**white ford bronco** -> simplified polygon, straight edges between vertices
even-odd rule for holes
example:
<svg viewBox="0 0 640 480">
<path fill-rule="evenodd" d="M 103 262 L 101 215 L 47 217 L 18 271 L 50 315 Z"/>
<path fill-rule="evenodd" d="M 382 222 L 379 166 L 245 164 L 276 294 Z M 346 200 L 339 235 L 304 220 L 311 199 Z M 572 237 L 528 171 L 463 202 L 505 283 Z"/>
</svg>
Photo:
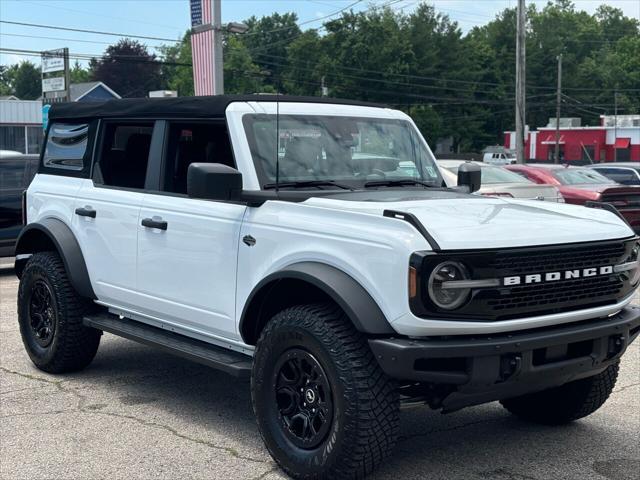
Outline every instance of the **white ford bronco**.
<svg viewBox="0 0 640 480">
<path fill-rule="evenodd" d="M 629 305 L 640 278 L 638 239 L 624 221 L 606 209 L 472 195 L 480 187 L 480 171 L 469 163 L 460 167 L 457 188 L 446 188 L 429 147 L 410 118 L 397 110 L 346 101 L 260 95 L 128 100 L 52 106 L 38 173 L 24 196 L 25 225 L 17 242 L 16 271 L 20 279 L 18 310 L 22 339 L 33 364 L 48 373 L 62 373 L 85 368 L 95 356 L 103 331 L 167 350 L 251 381 L 252 402 L 260 432 L 272 457 L 293 478 L 364 478 L 390 454 L 398 436 L 400 405 L 421 404 L 446 412 L 498 399 L 508 411 L 528 421 L 559 425 L 591 414 L 605 402 L 615 384 L 620 356 L 640 332 L 640 310 Z"/>
</svg>

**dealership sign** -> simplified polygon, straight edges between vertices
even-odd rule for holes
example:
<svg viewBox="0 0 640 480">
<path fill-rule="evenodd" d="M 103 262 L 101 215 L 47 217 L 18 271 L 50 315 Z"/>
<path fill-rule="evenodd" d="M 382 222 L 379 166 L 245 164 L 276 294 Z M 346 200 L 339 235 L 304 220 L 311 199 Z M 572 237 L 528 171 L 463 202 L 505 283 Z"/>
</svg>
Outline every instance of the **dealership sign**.
<svg viewBox="0 0 640 480">
<path fill-rule="evenodd" d="M 65 67 L 64 63 L 64 53 L 61 49 L 48 52 L 43 52 L 42 57 L 42 73 L 47 73 L 54 72 L 63 71 Z"/>
<path fill-rule="evenodd" d="M 53 78 L 46 78 L 42 79 L 42 92 L 50 92 L 61 91 L 65 90 L 65 77 L 55 77 Z"/>
</svg>

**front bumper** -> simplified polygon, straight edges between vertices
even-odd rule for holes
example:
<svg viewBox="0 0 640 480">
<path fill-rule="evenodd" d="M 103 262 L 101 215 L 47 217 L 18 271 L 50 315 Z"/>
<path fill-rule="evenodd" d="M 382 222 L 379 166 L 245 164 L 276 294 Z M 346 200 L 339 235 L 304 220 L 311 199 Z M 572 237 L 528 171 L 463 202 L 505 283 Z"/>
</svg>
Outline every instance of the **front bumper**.
<svg viewBox="0 0 640 480">
<path fill-rule="evenodd" d="M 426 339 L 370 339 L 369 344 L 381 367 L 390 376 L 400 380 L 450 386 L 451 392 L 442 403 L 444 410 L 454 410 L 462 407 L 511 397 L 545 389 L 599 373 L 618 360 L 632 341 L 640 335 L 640 307 L 626 307 L 618 313 L 607 318 L 520 332 L 487 336 L 434 337 Z"/>
</svg>

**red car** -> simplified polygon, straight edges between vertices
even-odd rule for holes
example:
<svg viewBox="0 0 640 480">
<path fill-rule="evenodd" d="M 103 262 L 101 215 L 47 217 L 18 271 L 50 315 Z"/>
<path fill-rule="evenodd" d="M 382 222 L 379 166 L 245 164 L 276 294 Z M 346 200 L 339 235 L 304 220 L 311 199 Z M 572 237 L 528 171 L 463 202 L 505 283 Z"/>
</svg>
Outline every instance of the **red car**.
<svg viewBox="0 0 640 480">
<path fill-rule="evenodd" d="M 520 174 L 531 181 L 540 184 L 549 184 L 557 186 L 566 202 L 571 204 L 584 205 L 589 201 L 608 203 L 614 206 L 627 221 L 636 233 L 640 233 L 640 186 L 623 186 L 597 172 L 592 169 L 579 167 L 573 167 L 562 165 L 536 164 L 530 165 L 510 165 L 503 167 Z"/>
</svg>

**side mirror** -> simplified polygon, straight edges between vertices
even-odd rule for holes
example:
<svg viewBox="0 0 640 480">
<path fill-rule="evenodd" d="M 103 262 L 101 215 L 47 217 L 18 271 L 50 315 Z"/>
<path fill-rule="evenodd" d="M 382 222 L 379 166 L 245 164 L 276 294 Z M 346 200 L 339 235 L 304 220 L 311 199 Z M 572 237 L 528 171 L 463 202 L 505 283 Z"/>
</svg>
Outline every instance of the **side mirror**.
<svg viewBox="0 0 640 480">
<path fill-rule="evenodd" d="M 471 194 L 472 193 L 479 190 L 481 186 L 481 167 L 475 164 L 469 162 L 465 162 L 458 167 L 458 180 L 457 182 L 458 186 L 466 186 Z"/>
<path fill-rule="evenodd" d="M 238 200 L 242 191 L 242 174 L 237 170 L 226 165 L 215 163 L 193 163 L 189 165 L 187 175 L 187 192 L 189 197 L 201 199 L 218 200 Z"/>
</svg>

